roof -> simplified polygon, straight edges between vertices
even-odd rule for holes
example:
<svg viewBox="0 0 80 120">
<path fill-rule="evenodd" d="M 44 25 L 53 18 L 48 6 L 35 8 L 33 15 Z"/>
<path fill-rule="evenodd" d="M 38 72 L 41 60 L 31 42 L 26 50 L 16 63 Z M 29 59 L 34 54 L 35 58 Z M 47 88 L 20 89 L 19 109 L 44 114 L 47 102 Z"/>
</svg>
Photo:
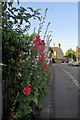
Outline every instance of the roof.
<svg viewBox="0 0 80 120">
<path fill-rule="evenodd" d="M 57 51 L 58 47 L 50 47 L 54 50 L 52 51 Z"/>
</svg>

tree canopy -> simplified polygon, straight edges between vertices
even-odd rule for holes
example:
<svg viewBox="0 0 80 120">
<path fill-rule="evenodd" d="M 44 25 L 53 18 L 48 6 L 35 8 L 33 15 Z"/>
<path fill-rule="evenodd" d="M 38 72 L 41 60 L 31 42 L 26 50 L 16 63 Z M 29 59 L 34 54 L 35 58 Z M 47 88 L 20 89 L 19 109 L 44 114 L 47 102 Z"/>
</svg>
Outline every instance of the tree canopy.
<svg viewBox="0 0 80 120">
<path fill-rule="evenodd" d="M 72 60 L 70 59 L 76 60 L 76 55 L 75 54 L 76 52 L 70 48 L 69 51 L 68 49 L 65 55 L 66 58 L 67 56 L 67 60 L 68 59 Z"/>
</svg>

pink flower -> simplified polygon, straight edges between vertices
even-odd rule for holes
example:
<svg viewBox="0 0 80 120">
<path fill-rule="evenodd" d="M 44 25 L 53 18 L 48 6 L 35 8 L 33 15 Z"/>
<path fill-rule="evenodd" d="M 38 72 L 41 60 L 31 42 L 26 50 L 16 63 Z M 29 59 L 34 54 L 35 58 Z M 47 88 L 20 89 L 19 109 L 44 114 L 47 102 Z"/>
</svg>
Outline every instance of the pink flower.
<svg viewBox="0 0 80 120">
<path fill-rule="evenodd" d="M 45 85 L 45 89 L 46 88 L 49 86 Z"/>
<path fill-rule="evenodd" d="M 11 111 L 11 115 L 10 119 L 13 119 L 14 111 Z"/>
<path fill-rule="evenodd" d="M 31 86 L 31 84 L 28 85 Z"/>
<path fill-rule="evenodd" d="M 41 43 L 44 45 L 46 45 L 46 43 L 44 43 L 44 40 L 41 40 Z"/>
<path fill-rule="evenodd" d="M 25 88 L 24 86 L 23 93 L 29 95 L 30 93 L 31 88 L 27 86 Z"/>
<path fill-rule="evenodd" d="M 50 61 L 52 61 L 52 57 L 50 57 Z"/>
<path fill-rule="evenodd" d="M 44 79 L 47 80 L 47 78 Z"/>
</svg>

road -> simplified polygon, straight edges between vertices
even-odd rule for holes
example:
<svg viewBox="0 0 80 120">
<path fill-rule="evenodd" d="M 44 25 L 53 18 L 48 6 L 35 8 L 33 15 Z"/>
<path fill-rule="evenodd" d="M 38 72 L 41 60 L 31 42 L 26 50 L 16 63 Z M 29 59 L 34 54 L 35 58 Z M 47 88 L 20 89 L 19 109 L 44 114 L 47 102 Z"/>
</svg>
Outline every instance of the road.
<svg viewBox="0 0 80 120">
<path fill-rule="evenodd" d="M 73 66 L 69 66 L 69 65 L 65 63 L 66 64 L 54 64 L 55 81 L 55 118 L 78 118 L 79 116 L 78 117 L 79 111 L 79 107 L 78 109 L 79 105 L 78 107 L 79 101 L 78 103 L 79 97 L 78 97 L 79 95 L 78 88 L 77 84 L 78 86 L 78 82 L 75 81 L 78 81 L 78 69 L 80 68 Z"/>
<path fill-rule="evenodd" d="M 43 96 L 44 107 L 41 112 L 40 115 L 40 117 L 44 119 L 45 118 L 73 118 L 71 119 L 76 118 L 80 118 L 80 111 L 79 113 L 80 109 L 80 93 L 78 81 L 80 84 L 79 79 L 80 76 L 78 75 L 79 73 L 80 67 L 69 66 L 67 63 L 54 63 L 53 66 L 52 75 L 51 75 L 49 80 L 48 83 L 48 91 L 44 97 Z"/>
</svg>

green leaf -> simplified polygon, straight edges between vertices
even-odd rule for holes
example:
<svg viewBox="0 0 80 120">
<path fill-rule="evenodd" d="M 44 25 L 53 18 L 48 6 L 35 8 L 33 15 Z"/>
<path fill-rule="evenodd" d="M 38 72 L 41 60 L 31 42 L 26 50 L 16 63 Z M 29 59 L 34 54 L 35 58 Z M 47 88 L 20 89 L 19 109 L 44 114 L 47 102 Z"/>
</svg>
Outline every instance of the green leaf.
<svg viewBox="0 0 80 120">
<path fill-rule="evenodd" d="M 30 9 L 33 13 L 33 9 L 31 7 L 27 7 L 27 9 Z"/>
<path fill-rule="evenodd" d="M 40 18 L 41 17 L 37 16 L 36 17 L 40 20 Z"/>
<path fill-rule="evenodd" d="M 33 99 L 33 101 L 37 106 L 38 104 L 38 100 L 35 96 Z"/>
</svg>

